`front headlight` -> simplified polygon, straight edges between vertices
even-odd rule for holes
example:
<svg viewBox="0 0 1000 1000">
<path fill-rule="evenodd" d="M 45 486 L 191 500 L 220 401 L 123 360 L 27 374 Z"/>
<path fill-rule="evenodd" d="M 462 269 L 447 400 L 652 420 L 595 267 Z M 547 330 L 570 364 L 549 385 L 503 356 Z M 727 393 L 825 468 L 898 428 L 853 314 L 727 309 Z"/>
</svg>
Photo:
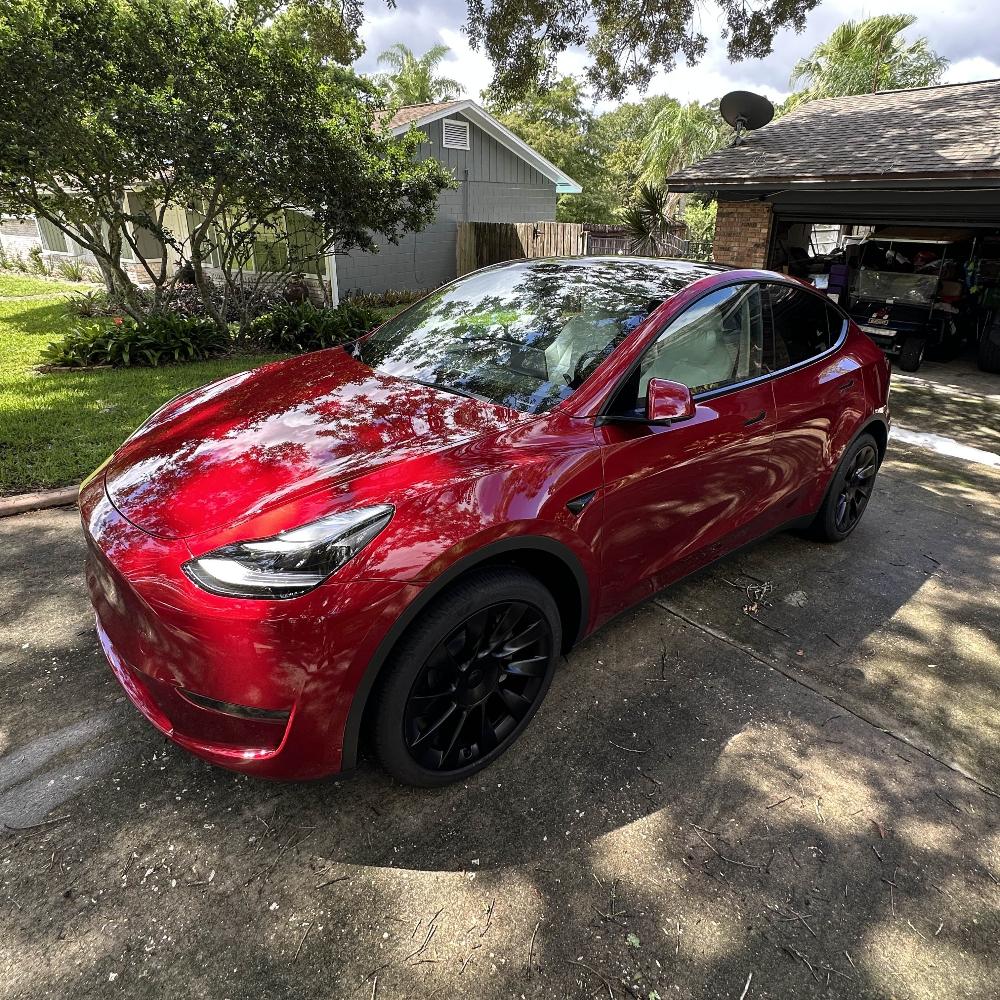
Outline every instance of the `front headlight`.
<svg viewBox="0 0 1000 1000">
<path fill-rule="evenodd" d="M 227 545 L 185 563 L 182 568 L 188 577 L 202 589 L 220 596 L 280 599 L 296 597 L 316 587 L 351 558 L 387 525 L 394 513 L 392 505 L 379 505 L 335 514 L 268 538 Z"/>
</svg>

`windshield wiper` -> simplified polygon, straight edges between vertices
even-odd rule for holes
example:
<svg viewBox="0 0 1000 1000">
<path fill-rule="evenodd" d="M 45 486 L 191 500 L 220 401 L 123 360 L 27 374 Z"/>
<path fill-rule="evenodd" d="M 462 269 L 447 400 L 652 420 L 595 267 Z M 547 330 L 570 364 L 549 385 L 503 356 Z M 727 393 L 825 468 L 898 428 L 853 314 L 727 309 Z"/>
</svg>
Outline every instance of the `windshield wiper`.
<svg viewBox="0 0 1000 1000">
<path fill-rule="evenodd" d="M 481 402 L 492 403 L 493 401 L 486 397 L 458 387 L 450 385 L 444 385 L 410 376 L 408 376 L 407 380 L 423 386 L 459 395 L 468 398 L 477 400 Z"/>
</svg>

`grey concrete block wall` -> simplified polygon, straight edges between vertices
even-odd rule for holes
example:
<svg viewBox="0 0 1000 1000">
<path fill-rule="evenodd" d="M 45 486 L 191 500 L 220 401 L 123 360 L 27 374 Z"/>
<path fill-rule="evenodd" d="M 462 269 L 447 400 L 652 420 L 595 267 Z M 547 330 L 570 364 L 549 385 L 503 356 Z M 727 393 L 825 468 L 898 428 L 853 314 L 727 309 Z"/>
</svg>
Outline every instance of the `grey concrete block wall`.
<svg viewBox="0 0 1000 1000">
<path fill-rule="evenodd" d="M 456 277 L 457 222 L 462 221 L 509 222 L 554 221 L 557 197 L 554 183 L 475 125 L 470 126 L 470 150 L 447 149 L 442 146 L 442 119 L 420 129 L 429 137 L 419 151 L 420 158 L 434 157 L 451 170 L 458 184 L 458 189 L 441 193 L 436 219 L 422 232 L 407 234 L 397 246 L 375 237 L 381 248 L 377 254 L 352 253 L 337 255 L 336 260 L 339 293 L 342 297 L 352 291 L 379 292 L 389 289 L 430 289 Z"/>
</svg>

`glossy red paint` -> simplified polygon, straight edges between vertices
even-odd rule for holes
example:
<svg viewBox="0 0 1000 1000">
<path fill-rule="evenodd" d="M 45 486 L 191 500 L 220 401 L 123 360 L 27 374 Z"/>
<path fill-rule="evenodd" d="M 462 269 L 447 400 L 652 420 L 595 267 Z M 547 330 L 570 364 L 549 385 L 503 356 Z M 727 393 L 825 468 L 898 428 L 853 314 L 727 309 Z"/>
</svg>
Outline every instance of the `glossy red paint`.
<svg viewBox="0 0 1000 1000">
<path fill-rule="evenodd" d="M 851 324 L 840 345 L 808 364 L 698 400 L 692 416 L 666 424 L 608 423 L 599 414 L 620 380 L 671 318 L 714 288 L 740 281 L 788 281 L 763 271 L 719 271 L 693 282 L 653 311 L 570 397 L 548 412 L 534 415 L 425 387 L 369 368 L 342 349 L 319 352 L 229 378 L 179 398 L 158 411 L 81 489 L 80 508 L 89 548 L 87 578 L 106 655 L 132 701 L 155 726 L 189 751 L 223 766 L 277 779 L 315 777 L 352 767 L 365 697 L 394 642 L 432 596 L 470 567 L 489 557 L 522 562 L 555 586 L 569 641 L 591 632 L 615 613 L 740 544 L 817 510 L 844 448 L 865 426 L 887 427 L 888 370 L 883 353 Z M 386 528 L 319 587 L 291 600 L 228 598 L 206 593 L 181 570 L 183 563 L 228 544 L 271 536 L 333 513 L 388 503 L 396 510 Z M 249 717 L 214 710 L 203 699 L 246 707 Z M 566 504 L 590 493 L 595 498 L 576 514 Z"/>
<path fill-rule="evenodd" d="M 647 391 L 647 417 L 652 422 L 669 422 L 688 419 L 694 416 L 695 410 L 693 398 L 689 387 L 683 384 L 664 379 L 652 378 L 649 383 Z"/>
</svg>

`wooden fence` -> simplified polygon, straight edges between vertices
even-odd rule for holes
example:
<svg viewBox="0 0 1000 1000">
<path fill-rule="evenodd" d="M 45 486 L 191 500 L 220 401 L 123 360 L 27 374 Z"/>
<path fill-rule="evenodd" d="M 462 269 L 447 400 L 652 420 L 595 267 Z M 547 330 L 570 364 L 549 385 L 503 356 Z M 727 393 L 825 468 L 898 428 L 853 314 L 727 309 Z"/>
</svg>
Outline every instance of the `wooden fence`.
<svg viewBox="0 0 1000 1000">
<path fill-rule="evenodd" d="M 482 267 L 511 260 L 557 256 L 577 256 L 587 253 L 587 237 L 582 224 L 550 222 L 522 223 L 459 222 L 458 227 L 456 255 L 457 272 L 460 276 Z"/>
</svg>

